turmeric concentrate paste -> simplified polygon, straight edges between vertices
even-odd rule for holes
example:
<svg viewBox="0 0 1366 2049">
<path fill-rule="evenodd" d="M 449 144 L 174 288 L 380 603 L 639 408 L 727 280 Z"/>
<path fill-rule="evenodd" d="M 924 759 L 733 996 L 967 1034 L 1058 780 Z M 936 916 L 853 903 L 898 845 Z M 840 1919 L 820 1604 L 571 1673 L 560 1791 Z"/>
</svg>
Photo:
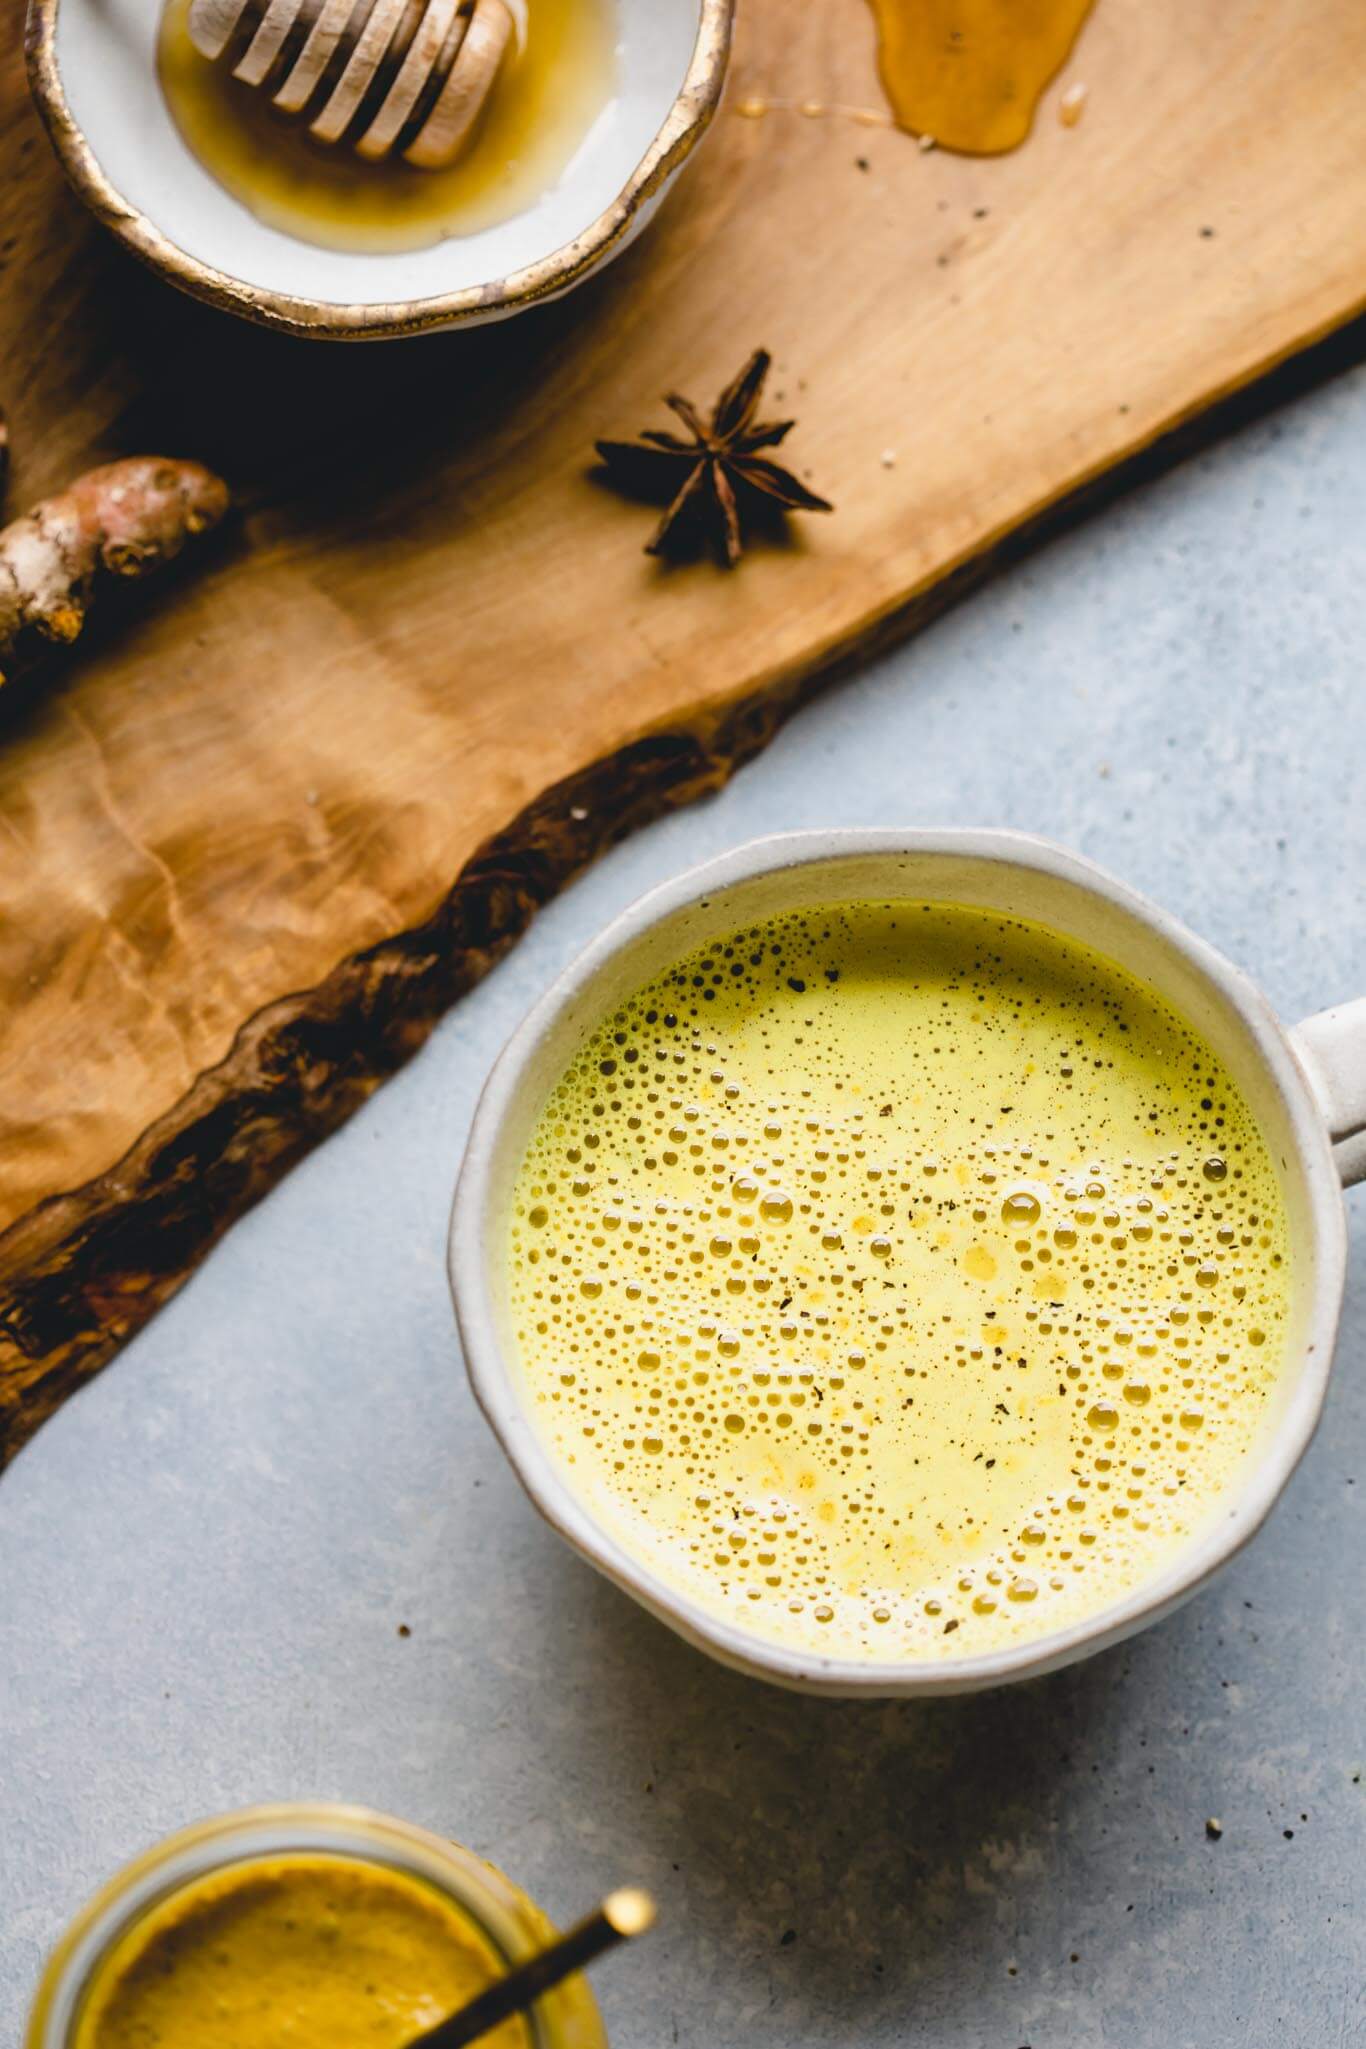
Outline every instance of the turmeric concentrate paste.
<svg viewBox="0 0 1366 2049">
<path fill-rule="evenodd" d="M 92 1982 L 75 2031 L 74 2049 L 399 2049 L 503 1975 L 506 1966 L 481 1928 L 454 1901 L 425 1882 L 387 1865 L 338 1854 L 300 1853 L 239 1861 L 178 1890 L 135 1924 L 110 1951 Z M 488 2049 L 529 2049 L 526 2023 L 516 2017 L 487 2034 Z"/>
</svg>

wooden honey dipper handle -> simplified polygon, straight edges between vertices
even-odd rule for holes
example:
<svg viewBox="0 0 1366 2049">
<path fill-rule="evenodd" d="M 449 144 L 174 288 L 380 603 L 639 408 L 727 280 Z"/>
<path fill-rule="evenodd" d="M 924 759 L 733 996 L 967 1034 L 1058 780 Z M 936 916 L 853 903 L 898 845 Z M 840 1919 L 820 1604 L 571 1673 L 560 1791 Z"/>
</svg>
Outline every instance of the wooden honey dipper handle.
<svg viewBox="0 0 1366 2049">
<path fill-rule="evenodd" d="M 192 0 L 188 25 L 194 46 L 207 60 L 227 64 L 236 78 L 269 94 L 275 107 L 306 122 L 313 137 L 326 144 L 348 143 L 363 157 L 376 162 L 396 153 L 420 168 L 437 169 L 453 163 L 467 146 L 516 35 L 508 0 Z"/>
</svg>

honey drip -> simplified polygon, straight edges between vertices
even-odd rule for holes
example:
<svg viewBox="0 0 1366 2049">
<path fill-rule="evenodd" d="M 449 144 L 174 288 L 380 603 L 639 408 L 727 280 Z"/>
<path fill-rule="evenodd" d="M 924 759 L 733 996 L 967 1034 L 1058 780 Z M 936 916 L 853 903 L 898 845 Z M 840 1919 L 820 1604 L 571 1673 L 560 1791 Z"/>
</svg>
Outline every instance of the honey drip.
<svg viewBox="0 0 1366 2049">
<path fill-rule="evenodd" d="M 948 149 L 970 154 L 996 155 L 1016 148 L 1028 135 L 1040 98 L 1069 55 L 1093 0 L 871 0 L 878 25 L 880 73 L 899 126 Z"/>
<path fill-rule="evenodd" d="M 399 160 L 368 164 L 343 147 L 325 147 L 270 106 L 268 97 L 201 58 L 189 38 L 189 0 L 170 0 L 163 17 L 158 55 L 161 88 L 182 139 L 208 172 L 264 223 L 307 243 L 348 250 L 382 252 L 426 247 L 453 235 L 477 233 L 529 208 L 554 184 L 612 98 L 617 84 L 613 0 L 528 0 L 526 40 L 504 65 L 473 143 L 457 163 L 445 170 L 419 170 Z"/>
</svg>

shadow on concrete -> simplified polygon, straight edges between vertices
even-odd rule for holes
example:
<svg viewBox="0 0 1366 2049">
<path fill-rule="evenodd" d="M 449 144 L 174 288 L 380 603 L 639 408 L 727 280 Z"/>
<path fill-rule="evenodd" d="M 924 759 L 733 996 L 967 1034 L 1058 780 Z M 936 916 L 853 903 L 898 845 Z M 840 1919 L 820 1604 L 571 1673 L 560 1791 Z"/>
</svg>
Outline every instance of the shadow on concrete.
<svg viewBox="0 0 1366 2049">
<path fill-rule="evenodd" d="M 917 1703 L 830 1701 L 791 1694 L 730 1672 L 693 1650 L 566 1556 L 548 1569 L 567 1579 L 542 1656 L 575 1698 L 602 1697 L 603 1709 L 571 1731 L 587 1759 L 609 1745 L 641 1821 L 637 1843 L 620 1845 L 660 1885 L 666 1914 L 688 1919 L 691 1942 L 747 1966 L 740 1979 L 765 1970 L 815 2010 L 839 2008 L 847 2023 L 914 1992 L 932 2008 L 953 1997 L 954 1974 L 969 1956 L 974 1974 L 996 1971 L 1005 1990 L 1025 1892 L 1037 1949 L 1040 1900 L 1079 1833 L 1093 1845 L 1108 1828 L 1118 1746 L 1141 1743 L 1143 1703 L 1170 1691 L 1182 1621 L 1043 1680 L 967 1697 Z M 1058 1886 L 1051 1943 L 1066 1970 L 1069 1909 Z"/>
</svg>

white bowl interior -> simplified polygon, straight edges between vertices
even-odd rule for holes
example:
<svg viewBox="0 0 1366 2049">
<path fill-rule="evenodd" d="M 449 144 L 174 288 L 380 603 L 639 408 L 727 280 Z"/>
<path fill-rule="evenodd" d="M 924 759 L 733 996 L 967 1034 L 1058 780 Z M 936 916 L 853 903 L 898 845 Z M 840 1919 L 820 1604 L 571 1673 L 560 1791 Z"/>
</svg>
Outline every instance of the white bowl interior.
<svg viewBox="0 0 1366 2049">
<path fill-rule="evenodd" d="M 1203 1036 L 1241 1084 L 1279 1169 L 1289 1220 L 1292 1275 L 1285 1366 L 1264 1427 L 1262 1459 L 1249 1461 L 1244 1486 L 1166 1574 L 1092 1622 L 959 1666 L 902 1664 L 901 1674 L 923 1671 L 926 1692 L 991 1682 L 1017 1664 L 1043 1670 L 1096 1643 L 1117 1638 L 1177 1602 L 1258 1525 L 1312 1431 L 1321 1403 L 1341 1285 L 1342 1208 L 1325 1131 L 1269 1008 L 1250 982 L 1169 921 L 1167 933 L 1149 923 L 1130 894 L 1092 871 L 1056 873 L 1074 864 L 1045 848 L 1037 867 L 1003 849 L 1001 853 L 860 851 L 812 858 L 700 894 L 589 967 L 565 999 L 552 990 L 541 1016 L 534 1015 L 489 1085 L 499 1122 L 479 1195 L 483 1285 L 498 1359 L 495 1400 L 481 1371 L 479 1318 L 458 1302 L 479 1394 L 538 1505 L 603 1568 L 685 1634 L 726 1658 L 820 1690 L 918 1690 L 886 1683 L 890 1667 L 797 1658 L 737 1631 L 665 1590 L 619 1548 L 544 1449 L 519 1366 L 506 1286 L 506 1249 L 510 1201 L 521 1157 L 548 1092 L 593 1028 L 616 1003 L 689 950 L 748 922 L 794 908 L 859 899 L 954 902 L 1035 920 L 1084 942 L 1158 989 Z M 456 1272 L 465 1188 L 462 1181 L 455 1222 Z"/>
<path fill-rule="evenodd" d="M 667 118 L 685 79 L 699 28 L 699 0 L 617 0 L 618 90 L 555 185 L 524 213 L 480 232 L 416 250 L 373 253 L 314 248 L 260 222 L 201 166 L 179 135 L 160 90 L 155 64 L 161 0 L 61 0 L 54 48 L 68 104 L 109 183 L 169 240 L 188 255 L 254 288 L 320 301 L 366 306 L 438 296 L 488 283 L 542 260 L 584 232 L 616 199 Z"/>
</svg>

